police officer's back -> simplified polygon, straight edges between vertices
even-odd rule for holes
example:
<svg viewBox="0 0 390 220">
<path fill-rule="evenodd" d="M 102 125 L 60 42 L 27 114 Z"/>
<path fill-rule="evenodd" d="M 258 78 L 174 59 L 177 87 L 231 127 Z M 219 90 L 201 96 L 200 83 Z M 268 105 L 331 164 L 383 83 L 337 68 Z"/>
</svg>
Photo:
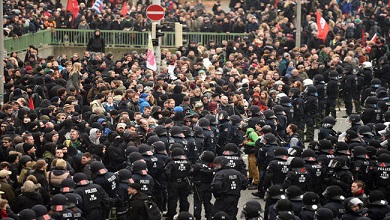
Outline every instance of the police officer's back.
<svg viewBox="0 0 390 220">
<path fill-rule="evenodd" d="M 138 160 L 133 163 L 132 172 L 132 179 L 133 179 L 135 183 L 139 183 L 141 186 L 141 191 L 147 195 L 150 196 L 154 195 L 153 194 L 154 184 L 155 186 L 154 180 L 152 176 L 148 174 L 146 161 Z"/>
<path fill-rule="evenodd" d="M 90 183 L 87 177 L 84 173 L 76 173 L 73 179 L 77 186 L 74 192 L 78 194 L 83 198 L 83 217 L 86 219 L 93 219 L 100 220 L 104 219 L 105 213 L 103 213 L 109 209 L 109 196 L 101 186 L 93 183 Z"/>
<path fill-rule="evenodd" d="M 181 211 L 188 211 L 189 207 L 188 198 L 190 192 L 188 178 L 190 174 L 191 166 L 190 162 L 189 162 L 184 154 L 184 150 L 178 146 L 172 149 L 171 156 L 171 161 L 166 165 L 165 169 L 165 173 L 168 183 L 168 218 L 172 220 L 176 212 L 176 208 L 178 200 L 180 199 L 180 203 Z"/>
<path fill-rule="evenodd" d="M 240 172 L 244 175 L 248 174 L 247 173 L 246 165 L 242 158 L 242 157 L 239 156 L 238 151 L 239 150 L 237 145 L 233 143 L 228 143 L 224 148 L 222 155 L 229 161 L 228 166 Z"/>
<path fill-rule="evenodd" d="M 117 208 L 116 212 L 116 216 L 118 220 L 123 220 L 127 219 L 126 216 L 128 209 L 128 205 L 129 199 L 130 197 L 128 192 L 129 184 L 134 182 L 132 178 L 132 174 L 130 170 L 126 169 L 122 169 L 117 172 L 118 181 L 117 190 L 118 198 L 116 204 L 116 208 Z"/>
<path fill-rule="evenodd" d="M 229 214 L 230 218 L 235 219 L 238 211 L 237 206 L 240 195 L 241 190 L 246 189 L 247 183 L 247 178 L 243 174 L 238 171 L 228 167 L 228 161 L 224 156 L 219 156 L 214 159 L 213 164 L 215 165 L 216 171 L 215 175 L 211 184 L 211 190 L 213 194 L 216 199 L 213 209 L 213 213 L 220 211 L 224 211 Z"/>
<path fill-rule="evenodd" d="M 92 179 L 93 183 L 100 185 L 106 192 L 109 196 L 110 198 L 115 199 L 117 196 L 116 191 L 117 183 L 117 179 L 114 173 L 110 172 L 105 168 L 104 164 L 99 161 L 96 161 L 92 162 L 90 167 L 92 175 Z"/>
<path fill-rule="evenodd" d="M 384 194 L 379 190 L 375 190 L 369 193 L 368 199 L 369 205 L 369 209 L 367 213 L 369 218 L 373 220 L 385 219 L 383 218 L 390 213 L 390 206 L 389 206 Z"/>
<path fill-rule="evenodd" d="M 211 183 L 213 178 L 213 174 L 214 170 L 212 166 L 212 163 L 216 155 L 211 151 L 204 151 L 199 158 L 199 159 L 193 166 L 191 173 L 193 177 L 194 185 L 194 217 L 197 219 L 201 219 L 202 203 L 204 204 L 206 217 L 210 218 L 212 210 L 212 206 L 211 202 L 212 194 L 210 188 Z"/>
<path fill-rule="evenodd" d="M 345 199 L 344 193 L 343 189 L 338 186 L 334 185 L 330 185 L 332 186 L 328 186 L 322 194 L 325 198 L 326 202 L 325 201 L 326 205 L 332 206 L 337 210 L 337 214 L 340 219 L 342 216 L 345 212 L 344 204 L 343 203 Z"/>
</svg>

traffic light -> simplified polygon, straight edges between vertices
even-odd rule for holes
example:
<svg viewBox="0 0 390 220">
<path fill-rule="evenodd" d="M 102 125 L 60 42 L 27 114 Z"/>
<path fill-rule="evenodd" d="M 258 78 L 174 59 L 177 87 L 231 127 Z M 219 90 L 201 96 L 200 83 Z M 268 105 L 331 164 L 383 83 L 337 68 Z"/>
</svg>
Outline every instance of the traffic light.
<svg viewBox="0 0 390 220">
<path fill-rule="evenodd" d="M 160 46 L 158 45 L 159 43 L 158 38 L 164 36 L 164 33 L 161 32 L 161 30 L 164 26 L 157 23 L 158 22 L 153 22 L 152 25 L 152 40 L 153 46 Z"/>
<path fill-rule="evenodd" d="M 176 48 L 178 48 L 182 46 L 187 44 L 188 42 L 188 40 L 186 39 L 188 35 L 186 32 L 183 32 L 183 28 L 184 29 L 188 26 L 184 25 L 183 25 L 178 22 L 176 22 L 175 25 L 175 44 Z"/>
</svg>

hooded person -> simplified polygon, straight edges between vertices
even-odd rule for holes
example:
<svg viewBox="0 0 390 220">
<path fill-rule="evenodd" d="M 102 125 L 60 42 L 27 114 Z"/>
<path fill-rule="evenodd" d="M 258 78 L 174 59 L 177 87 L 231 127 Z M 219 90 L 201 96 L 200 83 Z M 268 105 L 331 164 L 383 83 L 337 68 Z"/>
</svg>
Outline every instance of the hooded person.
<svg viewBox="0 0 390 220">
<path fill-rule="evenodd" d="M 96 29 L 93 36 L 89 39 L 87 46 L 87 50 L 91 52 L 104 53 L 105 53 L 105 41 L 103 37 L 101 37 L 101 34 L 99 29 Z"/>
</svg>

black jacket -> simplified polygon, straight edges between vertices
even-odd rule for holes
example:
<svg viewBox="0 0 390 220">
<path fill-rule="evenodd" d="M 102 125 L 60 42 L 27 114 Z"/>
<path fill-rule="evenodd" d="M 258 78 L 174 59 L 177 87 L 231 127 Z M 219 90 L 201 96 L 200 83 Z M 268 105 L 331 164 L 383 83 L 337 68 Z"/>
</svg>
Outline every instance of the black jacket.
<svg viewBox="0 0 390 220">
<path fill-rule="evenodd" d="M 146 220 L 147 218 L 146 211 L 147 211 L 145 206 L 144 201 L 148 199 L 147 195 L 141 192 L 138 192 L 138 193 L 130 197 L 129 204 L 129 210 L 127 214 L 128 219 Z"/>
<path fill-rule="evenodd" d="M 12 207 L 12 210 L 16 213 L 18 213 L 24 209 L 30 209 L 35 205 L 44 205 L 44 202 L 42 196 L 37 192 L 23 192 L 21 195 L 17 196 L 15 201 Z"/>
</svg>

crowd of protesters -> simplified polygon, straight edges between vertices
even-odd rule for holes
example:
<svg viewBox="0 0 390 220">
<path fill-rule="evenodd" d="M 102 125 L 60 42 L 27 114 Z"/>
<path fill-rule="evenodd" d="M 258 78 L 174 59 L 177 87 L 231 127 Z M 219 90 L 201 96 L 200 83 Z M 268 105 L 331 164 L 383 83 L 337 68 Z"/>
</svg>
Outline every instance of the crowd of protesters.
<svg viewBox="0 0 390 220">
<path fill-rule="evenodd" d="M 96 30 L 85 53 L 40 57 L 38 48 L 31 44 L 24 58 L 13 52 L 4 61 L 4 103 L 1 108 L 0 189 L 2 193 L 0 204 L 2 218 L 21 219 L 37 219 L 48 214 L 54 219 L 104 219 L 114 215 L 119 219 L 147 219 L 150 207 L 157 207 L 172 220 L 177 213 L 177 203 L 181 202 L 178 219 L 191 219 L 189 211 L 199 220 L 204 205 L 205 219 L 236 219 L 241 189 L 258 190 L 252 194 L 266 200 L 263 212 L 257 201 L 249 201 L 244 208 L 243 218 L 259 218 L 261 212 L 265 219 L 388 219 L 390 194 L 389 189 L 390 153 L 388 149 L 390 134 L 389 92 L 390 72 L 388 45 L 389 14 L 386 2 L 371 1 L 312 1 L 303 3 L 302 46 L 295 48 L 294 1 L 276 2 L 233 1 L 229 4 L 230 12 L 224 13 L 217 1 L 211 12 L 206 10 L 201 1 L 193 5 L 163 2 L 167 9 L 166 29 L 170 22 L 183 22 L 193 32 L 249 32 L 248 37 L 222 42 L 211 41 L 203 45 L 193 41 L 174 52 L 163 48 L 160 73 L 147 68 L 147 52 L 130 51 L 124 54 L 106 53 L 104 39 Z M 143 5 L 132 6 L 124 18 L 119 15 L 120 10 L 107 1 L 101 15 L 89 10 L 91 2 L 81 2 L 79 15 L 74 19 L 59 2 L 7 2 L 3 7 L 10 36 L 47 28 L 69 27 L 108 30 L 132 29 L 141 31 L 150 29 Z M 341 134 L 333 130 L 341 101 L 351 126 Z M 315 16 L 317 8 L 329 24 L 330 30 L 325 41 L 318 39 L 318 28 Z M 188 197 L 193 192 L 194 210 L 190 211 Z M 248 168 L 243 161 L 242 154 L 248 154 Z M 153 205 L 144 206 L 145 200 Z M 216 202 L 211 203 L 212 194 Z"/>
</svg>

